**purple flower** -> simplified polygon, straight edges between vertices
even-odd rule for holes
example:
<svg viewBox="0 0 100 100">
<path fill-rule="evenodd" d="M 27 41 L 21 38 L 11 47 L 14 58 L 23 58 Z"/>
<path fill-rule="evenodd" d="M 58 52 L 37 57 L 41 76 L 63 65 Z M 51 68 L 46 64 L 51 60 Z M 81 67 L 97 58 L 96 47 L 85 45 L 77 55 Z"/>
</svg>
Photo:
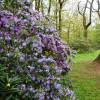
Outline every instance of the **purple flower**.
<svg viewBox="0 0 100 100">
<path fill-rule="evenodd" d="M 10 36 L 6 36 L 5 38 L 8 42 L 9 40 L 10 42 L 11 38 Z"/>
<path fill-rule="evenodd" d="M 14 26 L 13 30 L 15 31 L 13 32 L 17 34 L 15 35 L 19 35 L 19 34 L 21 30 L 19 26 Z"/>
<path fill-rule="evenodd" d="M 24 70 L 20 67 L 17 67 L 16 70 L 17 73 L 22 73 L 23 71 Z"/>
<path fill-rule="evenodd" d="M 61 88 L 61 84 L 57 83 L 54 83 L 54 87 L 57 89 L 61 89 L 62 87 Z"/>
<path fill-rule="evenodd" d="M 19 60 L 20 62 L 24 62 L 25 60 L 25 55 L 23 54 L 21 54 Z"/>
<path fill-rule="evenodd" d="M 1 26 L 6 25 L 8 23 L 8 19 L 6 17 L 2 17 L 1 20 Z"/>
<path fill-rule="evenodd" d="M 16 23 L 19 22 L 19 18 L 16 16 L 13 17 L 13 18 Z"/>
<path fill-rule="evenodd" d="M 2 32 L 0 32 L 0 38 L 2 36 Z"/>
<path fill-rule="evenodd" d="M 49 72 L 50 68 L 48 65 L 45 65 L 43 66 L 46 71 Z"/>
<path fill-rule="evenodd" d="M 57 31 L 54 27 L 51 27 L 49 30 L 50 33 L 53 33 Z"/>
<path fill-rule="evenodd" d="M 42 94 L 39 96 L 39 100 L 44 100 L 45 98 L 44 94 Z"/>
<path fill-rule="evenodd" d="M 27 11 L 29 11 L 30 8 L 28 6 L 24 6 L 24 9 Z"/>
<path fill-rule="evenodd" d="M 22 84 L 18 87 L 22 90 L 25 91 L 26 89 L 26 85 L 24 84 Z"/>
<path fill-rule="evenodd" d="M 27 46 L 26 42 L 23 42 L 22 45 L 22 47 L 26 47 Z"/>
<path fill-rule="evenodd" d="M 72 90 L 66 89 L 67 90 L 66 95 L 69 97 L 71 97 L 75 94 L 74 93 Z"/>
<path fill-rule="evenodd" d="M 39 58 L 38 63 L 42 63 L 46 61 L 46 58 L 44 57 L 40 59 Z"/>
<path fill-rule="evenodd" d="M 37 47 L 37 49 L 38 53 L 42 53 L 43 50 L 42 47 Z"/>
<path fill-rule="evenodd" d="M 31 78 L 32 81 L 35 81 L 36 79 L 35 75 L 34 77 L 33 75 Z"/>
<path fill-rule="evenodd" d="M 1 11 L 0 9 L 0 58 L 1 56 L 0 62 L 1 66 L 6 67 L 5 65 L 9 66 L 7 65 L 15 66 L 11 69 L 9 69 L 9 74 L 12 78 L 17 75 L 18 79 L 17 84 L 14 85 L 15 89 L 17 87 L 22 93 L 21 92 L 21 97 L 25 98 L 26 97 L 33 99 L 37 99 L 42 100 L 46 99 L 49 100 L 53 99 L 54 100 L 58 100 L 62 99 L 62 97 L 66 98 L 72 94 L 74 94 L 73 93 L 66 90 L 67 86 L 63 86 L 62 80 L 66 80 L 67 79 L 62 79 L 62 74 L 66 75 L 62 73 L 67 73 L 69 68 L 69 65 L 67 61 L 68 57 L 70 60 L 70 49 L 61 41 L 59 37 L 55 34 L 56 30 L 51 24 L 45 25 L 44 26 L 46 19 L 43 15 L 36 11 L 31 11 L 30 7 L 30 3 L 27 2 L 27 0 L 22 2 L 19 1 L 21 0 L 16 0 L 19 2 L 17 2 L 21 7 L 22 5 L 21 10 L 16 10 L 16 14 L 11 13 L 7 11 Z M 1 63 L 2 58 L 6 58 L 5 57 L 9 60 L 6 61 L 5 59 L 2 60 L 5 60 L 4 63 Z M 13 71 L 13 76 L 12 74 Z"/>
<path fill-rule="evenodd" d="M 0 52 L 1 54 L 4 50 L 4 49 L 0 47 Z"/>
<path fill-rule="evenodd" d="M 35 69 L 35 67 L 31 66 L 27 66 L 27 67 L 29 70 L 31 74 Z"/>
</svg>

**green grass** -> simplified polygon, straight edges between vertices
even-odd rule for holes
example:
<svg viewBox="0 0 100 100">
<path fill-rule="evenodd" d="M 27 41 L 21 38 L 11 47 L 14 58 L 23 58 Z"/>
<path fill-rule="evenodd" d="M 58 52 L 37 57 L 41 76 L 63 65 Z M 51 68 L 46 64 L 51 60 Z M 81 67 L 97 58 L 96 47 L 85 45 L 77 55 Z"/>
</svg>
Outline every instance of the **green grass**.
<svg viewBox="0 0 100 100">
<path fill-rule="evenodd" d="M 96 50 L 98 51 L 91 52 L 89 53 L 77 54 L 74 60 L 75 63 L 84 62 L 89 61 L 93 61 L 97 56 L 100 52 L 100 50 Z"/>
<path fill-rule="evenodd" d="M 75 63 L 73 67 L 72 66 L 72 71 L 70 72 L 70 76 L 72 80 L 73 87 L 77 98 L 79 100 L 100 100 L 100 72 L 97 71 L 100 69 L 96 69 L 100 67 L 99 66 L 92 63 L 91 63 L 96 57 L 100 52 L 100 49 L 99 51 L 91 52 L 93 53 L 78 54 L 74 60 L 75 60 Z"/>
</svg>

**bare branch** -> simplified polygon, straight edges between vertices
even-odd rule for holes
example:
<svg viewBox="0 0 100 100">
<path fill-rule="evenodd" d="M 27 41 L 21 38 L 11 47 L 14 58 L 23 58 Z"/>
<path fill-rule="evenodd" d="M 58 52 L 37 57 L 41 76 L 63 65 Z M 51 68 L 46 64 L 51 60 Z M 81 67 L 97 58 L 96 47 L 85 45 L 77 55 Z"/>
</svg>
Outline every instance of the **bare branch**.
<svg viewBox="0 0 100 100">
<path fill-rule="evenodd" d="M 96 12 L 98 15 L 100 20 L 100 1 L 98 0 L 96 0 L 97 4 L 97 9 L 93 7 L 93 3 L 92 5 L 92 12 Z M 91 7 L 87 7 L 87 9 L 90 9 Z M 91 4 L 91 2 L 89 1 L 90 6 Z M 94 3 L 94 0 L 93 1 Z"/>
<path fill-rule="evenodd" d="M 91 4 L 90 5 L 90 10 L 89 21 L 87 25 L 85 26 L 89 27 L 91 25 L 92 13 L 93 4 L 94 0 L 92 0 Z"/>
<path fill-rule="evenodd" d="M 86 13 L 87 5 L 89 1 L 90 0 L 87 0 L 85 6 L 83 13 L 84 15 Z"/>
<path fill-rule="evenodd" d="M 83 16 L 83 14 L 80 10 L 80 6 L 81 0 L 78 4 L 78 10 L 79 14 Z"/>
<path fill-rule="evenodd" d="M 94 0 L 91 1 L 87 0 L 86 1 L 85 5 L 83 9 L 83 10 L 80 11 L 80 1 L 78 4 L 78 10 L 79 14 L 83 17 L 83 21 L 84 33 L 84 37 L 87 38 L 88 34 L 87 29 L 88 31 L 88 28 L 91 24 L 92 18 L 93 6 Z M 88 21 L 86 16 L 87 14 L 86 15 L 87 9 L 89 9 L 89 14 L 88 12 L 89 16 L 88 14 L 89 19 L 89 21 Z M 89 8 L 88 6 L 89 3 Z"/>
</svg>

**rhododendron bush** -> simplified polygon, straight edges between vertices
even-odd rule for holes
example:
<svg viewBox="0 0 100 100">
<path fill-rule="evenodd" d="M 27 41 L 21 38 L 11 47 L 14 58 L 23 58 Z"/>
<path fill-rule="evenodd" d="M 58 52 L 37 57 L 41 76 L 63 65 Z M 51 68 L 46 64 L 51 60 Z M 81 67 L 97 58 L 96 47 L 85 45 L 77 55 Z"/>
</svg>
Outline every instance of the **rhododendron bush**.
<svg viewBox="0 0 100 100">
<path fill-rule="evenodd" d="M 16 14 L 11 13 L 10 11 L 2 10 L 0 12 L 0 98 L 9 100 L 14 100 L 16 97 L 16 100 L 22 99 L 29 100 L 66 100 L 64 99 L 69 98 L 71 99 L 73 95 L 73 92 L 69 89 L 68 82 L 66 77 L 68 73 L 70 65 L 70 56 L 71 56 L 69 47 L 64 44 L 59 38 L 58 34 L 56 30 L 50 22 L 40 13 L 36 11 L 32 11 L 29 7 L 29 2 L 24 1 L 26 2 L 21 2 L 22 8 L 17 10 Z"/>
</svg>

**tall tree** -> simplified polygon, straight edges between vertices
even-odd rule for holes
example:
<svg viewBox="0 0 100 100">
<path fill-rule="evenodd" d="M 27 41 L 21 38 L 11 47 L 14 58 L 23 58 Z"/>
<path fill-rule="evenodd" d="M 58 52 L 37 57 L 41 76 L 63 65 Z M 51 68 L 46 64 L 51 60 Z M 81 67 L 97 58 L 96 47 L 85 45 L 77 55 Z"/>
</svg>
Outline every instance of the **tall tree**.
<svg viewBox="0 0 100 100">
<path fill-rule="evenodd" d="M 48 16 L 50 16 L 51 6 L 51 0 L 49 0 L 49 4 L 48 11 Z"/>
<path fill-rule="evenodd" d="M 41 0 L 35 0 L 35 10 L 39 11 L 40 7 Z"/>
<path fill-rule="evenodd" d="M 56 29 L 58 29 L 58 0 L 56 0 L 55 5 L 54 15 L 55 17 Z"/>
<path fill-rule="evenodd" d="M 62 11 L 64 4 L 67 0 L 60 0 L 58 1 L 59 5 L 59 29 L 60 35 L 61 37 L 62 25 Z"/>
<path fill-rule="evenodd" d="M 97 12 L 100 20 L 100 1 L 98 0 L 97 1 L 98 7 Z"/>
<path fill-rule="evenodd" d="M 44 14 L 44 5 L 43 0 L 40 1 L 41 8 L 40 6 L 42 14 Z"/>
<path fill-rule="evenodd" d="M 87 40 L 88 36 L 88 29 L 91 24 L 92 20 L 92 12 L 93 4 L 94 0 L 91 1 L 91 2 L 88 0 L 86 0 L 85 6 L 84 6 L 82 10 L 80 10 L 81 6 L 80 8 L 80 1 L 78 4 L 78 10 L 79 14 L 83 17 L 83 21 L 84 33 L 84 38 L 86 38 Z M 87 19 L 87 15 L 86 17 L 87 13 L 86 12 L 87 10 L 89 4 L 89 11 L 88 15 L 89 21 Z"/>
</svg>

